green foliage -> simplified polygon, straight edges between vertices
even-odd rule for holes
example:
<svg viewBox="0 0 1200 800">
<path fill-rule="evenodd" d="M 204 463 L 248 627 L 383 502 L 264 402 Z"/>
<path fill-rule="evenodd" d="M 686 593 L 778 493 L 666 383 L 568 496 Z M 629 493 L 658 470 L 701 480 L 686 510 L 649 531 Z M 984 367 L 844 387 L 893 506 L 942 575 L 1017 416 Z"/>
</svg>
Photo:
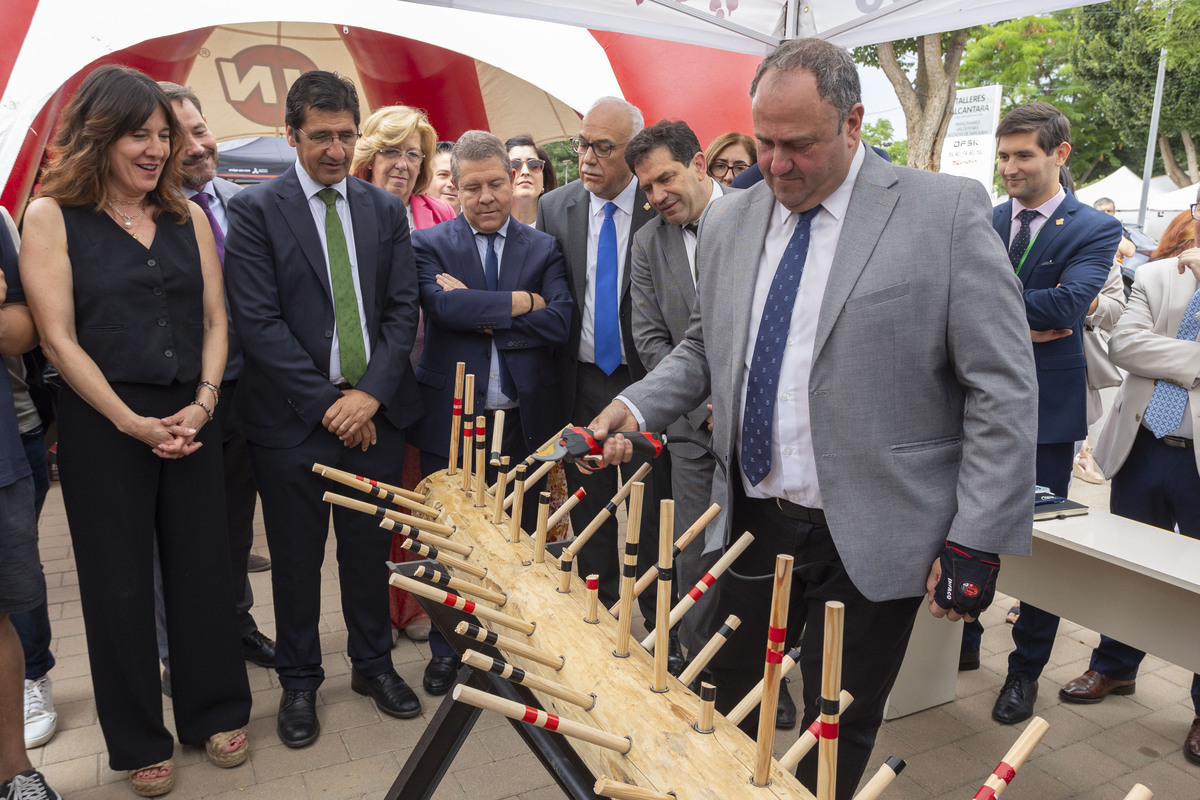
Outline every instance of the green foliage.
<svg viewBox="0 0 1200 800">
<path fill-rule="evenodd" d="M 564 140 L 541 144 L 554 166 L 558 180 L 558 185 L 561 186 L 573 179 L 578 178 L 578 155 L 574 153 L 568 141 Z"/>
<path fill-rule="evenodd" d="M 887 119 L 881 119 L 874 123 L 865 123 L 862 127 L 862 138 L 867 144 L 881 147 L 887 151 L 893 163 L 902 165 L 907 163 L 908 149 L 907 139 L 896 141 L 893 124 Z"/>
</svg>

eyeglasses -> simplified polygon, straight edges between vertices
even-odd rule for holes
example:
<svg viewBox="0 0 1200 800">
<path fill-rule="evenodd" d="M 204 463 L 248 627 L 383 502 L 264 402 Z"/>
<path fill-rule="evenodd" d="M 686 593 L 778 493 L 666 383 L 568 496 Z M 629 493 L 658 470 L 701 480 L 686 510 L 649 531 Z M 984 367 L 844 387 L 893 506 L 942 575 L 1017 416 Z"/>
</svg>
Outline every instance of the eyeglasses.
<svg viewBox="0 0 1200 800">
<path fill-rule="evenodd" d="M 1200 213 L 1198 213 L 1198 208 L 1200 208 L 1200 204 L 1191 204 L 1190 209 L 1193 220 L 1200 221 Z"/>
<path fill-rule="evenodd" d="M 353 148 L 362 134 L 358 132 L 343 132 L 336 134 L 328 132 L 323 132 L 313 135 L 306 132 L 298 128 L 296 130 L 303 134 L 312 144 L 322 149 L 330 147 L 336 138 L 344 148 Z"/>
<path fill-rule="evenodd" d="M 595 142 L 591 142 L 581 137 L 575 137 L 568 140 L 574 152 L 580 155 L 585 155 L 588 149 L 591 148 L 594 155 L 598 158 L 609 158 L 616 148 L 623 146 L 629 142 L 613 143 L 605 141 Z"/>
<path fill-rule="evenodd" d="M 738 176 L 751 166 L 744 162 L 739 161 L 733 164 L 729 164 L 722 162 L 715 162 L 709 165 L 708 171 L 710 175 L 719 179 L 726 177 L 727 173 L 732 171 L 734 177 Z"/>
<path fill-rule="evenodd" d="M 398 160 L 402 155 L 411 165 L 419 165 L 425 157 L 423 153 L 413 150 L 403 152 L 395 148 L 388 148 L 378 151 L 378 155 L 390 160 Z"/>
<path fill-rule="evenodd" d="M 520 159 L 514 158 L 510 160 L 511 169 L 519 173 L 523 166 L 527 167 L 530 172 L 540 172 L 544 167 L 546 162 L 537 158 Z"/>
</svg>

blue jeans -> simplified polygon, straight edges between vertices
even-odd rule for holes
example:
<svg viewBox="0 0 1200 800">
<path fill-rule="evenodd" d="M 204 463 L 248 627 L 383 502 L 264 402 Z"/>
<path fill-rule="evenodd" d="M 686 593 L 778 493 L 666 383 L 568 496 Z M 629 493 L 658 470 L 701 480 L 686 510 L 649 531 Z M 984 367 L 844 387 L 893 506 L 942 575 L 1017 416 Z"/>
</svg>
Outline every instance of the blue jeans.
<svg viewBox="0 0 1200 800">
<path fill-rule="evenodd" d="M 36 680 L 46 675 L 55 663 L 50 647 L 52 637 L 46 598 L 43 596 L 41 603 L 31 610 L 10 615 L 12 623 L 17 632 L 25 654 L 25 680 Z M 34 487 L 35 513 L 39 518 L 50 484 L 43 428 L 39 427 L 21 436 L 27 460 L 32 470 Z"/>
</svg>

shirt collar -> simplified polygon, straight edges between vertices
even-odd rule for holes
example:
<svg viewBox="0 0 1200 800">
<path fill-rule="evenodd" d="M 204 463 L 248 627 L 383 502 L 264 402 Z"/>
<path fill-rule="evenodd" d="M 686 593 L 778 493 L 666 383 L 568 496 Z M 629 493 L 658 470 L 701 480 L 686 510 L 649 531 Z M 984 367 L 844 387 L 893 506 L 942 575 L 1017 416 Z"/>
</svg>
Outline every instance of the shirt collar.
<svg viewBox="0 0 1200 800">
<path fill-rule="evenodd" d="M 621 211 L 632 216 L 637 183 L 636 176 L 631 176 L 629 183 L 621 193 L 612 200 Z M 590 210 L 592 215 L 603 215 L 604 206 L 609 201 L 599 198 L 596 194 L 589 193 L 590 199 Z"/>
<path fill-rule="evenodd" d="M 219 199 L 216 193 L 214 183 L 210 180 L 201 190 L 197 191 L 185 186 L 183 188 L 184 194 L 187 199 L 190 199 L 196 195 L 201 193 L 209 195 L 210 197 Z"/>
<path fill-rule="evenodd" d="M 861 170 L 865 157 L 864 145 L 860 142 L 844 180 L 832 193 L 821 202 L 822 208 L 838 220 L 842 220 L 846 214 L 856 180 Z M 774 219 L 777 224 L 783 226 L 793 214 L 776 199 L 775 204 Z"/>
<path fill-rule="evenodd" d="M 347 186 L 348 178 L 344 178 L 339 182 L 328 187 L 315 181 L 307 172 L 297 158 L 295 166 L 295 170 L 302 189 L 306 198 L 310 199 L 323 189 L 328 188 L 334 188 L 343 199 L 347 199 Z"/>
<path fill-rule="evenodd" d="M 510 214 L 501 227 L 496 231 L 502 239 L 506 240 L 508 228 L 512 218 Z M 470 227 L 474 235 L 479 236 L 484 236 L 488 235 L 479 231 L 468 221 L 464 217 L 464 221 L 467 221 L 468 226 Z"/>
<path fill-rule="evenodd" d="M 1027 210 L 1034 210 L 1047 219 L 1051 217 L 1065 198 L 1065 189 L 1060 185 L 1056 194 L 1049 200 L 1037 207 Z M 1011 219 L 1015 220 L 1020 212 L 1028 209 L 1019 200 L 1013 199 Z"/>
</svg>

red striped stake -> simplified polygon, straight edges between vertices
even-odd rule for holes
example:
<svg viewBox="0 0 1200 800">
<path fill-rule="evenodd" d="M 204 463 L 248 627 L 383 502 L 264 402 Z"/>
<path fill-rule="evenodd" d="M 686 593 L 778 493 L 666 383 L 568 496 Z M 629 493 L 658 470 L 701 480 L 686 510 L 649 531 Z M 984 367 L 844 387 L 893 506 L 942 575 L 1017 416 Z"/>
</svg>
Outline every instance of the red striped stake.
<svg viewBox="0 0 1200 800">
<path fill-rule="evenodd" d="M 631 478 L 625 482 L 604 508 L 593 519 L 582 532 L 577 535 L 571 544 L 564 550 L 564 554 L 569 552 L 572 558 L 576 557 L 580 551 L 590 538 L 604 523 L 611 516 L 615 514 L 618 506 L 626 499 L 635 483 L 642 481 L 651 469 L 651 464 L 648 462 L 641 465 Z M 627 518 L 632 521 L 634 516 L 630 513 Z"/>
<path fill-rule="evenodd" d="M 655 629 L 652 634 L 655 643 L 654 658 L 654 677 L 651 691 L 664 694 L 668 688 L 667 677 L 669 673 L 667 665 L 669 652 L 668 639 L 671 628 L 669 621 L 671 600 L 673 596 L 673 557 L 672 540 L 674 528 L 675 507 L 673 499 L 660 500 L 660 509 L 659 520 L 660 524 L 658 552 L 659 556 L 659 567 L 657 579 L 656 614 Z"/>
<path fill-rule="evenodd" d="M 463 490 L 469 495 L 472 488 L 471 479 L 473 475 L 472 466 L 475 378 L 474 374 L 467 374 L 465 380 L 463 418 Z"/>
<path fill-rule="evenodd" d="M 417 578 L 422 578 L 438 586 L 464 594 L 471 595 L 494 603 L 501 607 L 505 605 L 508 599 L 505 594 L 452 577 L 438 570 L 419 565 L 414 573 Z M 395 571 L 399 567 L 389 562 L 389 568 Z"/>
<path fill-rule="evenodd" d="M 762 708 L 760 712 L 756 745 L 756 757 L 752 783 L 760 787 L 768 785 L 773 752 L 779 683 L 779 669 L 783 655 L 794 558 L 780 553 L 776 558 L 763 681 L 764 685 Z"/>
<path fill-rule="evenodd" d="M 678 558 L 681 553 L 707 526 L 720 511 L 721 506 L 714 503 L 676 540 L 672 549 L 673 558 Z M 653 565 L 636 581 L 634 593 L 635 598 L 640 596 L 655 580 L 657 576 L 657 565 Z M 609 610 L 615 617 L 619 614 L 619 603 L 613 605 Z"/>
<path fill-rule="evenodd" d="M 1050 726 L 1042 717 L 1034 717 L 974 797 L 974 800 L 991 800 L 1001 794 L 1007 787 L 1034 748 L 1038 745 Z"/>
<path fill-rule="evenodd" d="M 452 412 L 449 454 L 447 474 L 452 476 L 456 475 L 463 408 L 463 402 L 465 362 L 456 362 L 454 398 Z"/>
<path fill-rule="evenodd" d="M 631 608 L 633 601 L 632 594 L 636 577 L 637 563 L 644 492 L 644 484 L 639 481 L 631 481 L 621 490 L 630 489 L 625 547 L 622 566 L 619 595 L 623 613 L 618 621 L 618 632 L 616 644 L 613 654 L 621 659 L 629 656 L 629 643 L 632 615 Z M 576 555 L 569 546 L 562 555 Z"/>
<path fill-rule="evenodd" d="M 819 719 L 820 723 L 818 750 L 817 800 L 835 800 L 837 775 L 838 729 L 840 713 L 840 703 L 835 698 L 840 697 L 842 668 L 844 617 L 845 605 L 837 601 L 830 601 L 825 604 L 824 634 L 822 662 L 822 678 Z M 775 698 L 769 699 L 774 709 Z M 765 709 L 767 701 L 765 696 L 763 701 Z"/>
<path fill-rule="evenodd" d="M 576 492 L 569 496 L 562 506 L 551 515 L 547 523 L 547 530 L 553 530 L 558 523 L 570 512 L 572 508 L 586 496 L 586 492 L 581 486 Z"/>
<path fill-rule="evenodd" d="M 821 728 L 821 721 L 817 719 L 801 734 L 796 743 L 778 760 L 781 767 L 788 772 L 794 772 L 799 762 L 819 740 L 819 735 Z M 839 697 L 839 714 L 845 711 L 854 698 L 849 692 L 842 690 Z"/>
<path fill-rule="evenodd" d="M 465 685 L 459 684 L 453 690 L 453 699 L 486 710 L 494 711 L 512 719 L 520 721 L 625 754 L 631 749 L 632 743 L 630 737 L 622 737 L 551 714 L 543 710 L 497 697 Z"/>
<path fill-rule="evenodd" d="M 426 584 L 399 574 L 393 573 L 388 580 L 392 585 L 423 597 L 489 621 L 521 632 L 528 636 L 535 630 L 535 624 L 529 623 L 485 606 L 479 606 L 473 601 Z"/>
<path fill-rule="evenodd" d="M 323 501 L 376 516 L 381 519 L 388 519 L 394 522 L 412 526 L 422 531 L 445 537 L 453 535 L 455 529 L 451 526 L 434 522 L 402 513 L 389 508 L 385 508 L 353 499 L 333 492 L 325 492 L 322 497 Z"/>
<path fill-rule="evenodd" d="M 486 416 L 477 416 L 475 426 L 475 450 L 474 465 L 476 470 L 474 483 L 475 487 L 475 507 L 482 508 L 486 506 L 485 480 L 486 466 L 486 448 L 487 444 L 486 437 Z"/>
<path fill-rule="evenodd" d="M 599 577 L 596 573 L 586 577 L 587 600 L 586 615 L 583 620 L 590 624 L 598 624 L 598 599 Z"/>
<path fill-rule="evenodd" d="M 418 493 L 394 487 L 321 464 L 315 462 L 311 468 L 314 473 L 365 493 L 385 502 L 406 508 L 411 512 L 425 514 L 435 519 L 438 515 L 438 510 L 424 503 L 425 497 Z"/>
</svg>

